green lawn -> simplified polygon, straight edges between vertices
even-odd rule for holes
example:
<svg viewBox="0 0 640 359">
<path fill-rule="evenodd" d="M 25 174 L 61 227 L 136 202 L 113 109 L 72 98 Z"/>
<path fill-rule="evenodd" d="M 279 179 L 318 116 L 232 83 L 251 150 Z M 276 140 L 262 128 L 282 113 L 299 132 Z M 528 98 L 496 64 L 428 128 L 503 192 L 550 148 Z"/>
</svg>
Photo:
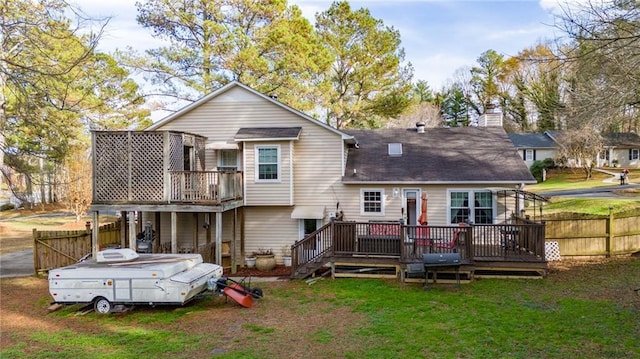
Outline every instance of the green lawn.
<svg viewBox="0 0 640 359">
<path fill-rule="evenodd" d="M 543 211 L 545 215 L 564 213 L 573 213 L 595 215 L 609 215 L 610 208 L 614 213 L 625 212 L 633 210 L 640 209 L 640 189 L 622 189 L 614 191 L 622 198 L 594 198 L 572 197 L 551 197 L 549 203 L 544 204 Z M 526 186 L 525 190 L 536 193 L 540 193 L 576 189 L 584 189 L 618 185 L 618 181 L 606 181 L 612 177 L 603 173 L 594 171 L 592 179 L 585 180 L 583 171 L 576 169 L 566 169 L 564 170 L 554 170 L 550 172 L 547 181 L 539 184 Z M 630 174 L 631 182 L 635 183 L 640 181 L 640 170 L 633 170 Z M 612 171 L 617 171 L 617 169 L 612 169 Z"/>
<path fill-rule="evenodd" d="M 401 284 L 393 280 L 355 279 L 326 279 L 309 286 L 303 281 L 264 283 L 265 296 L 252 309 L 245 309 L 217 298 L 204 298 L 187 307 L 174 309 L 141 307 L 131 312 L 105 316 L 93 313 L 77 318 L 74 306 L 48 315 L 39 310 L 26 312 L 31 323 L 39 323 L 28 334 L 2 333 L 14 339 L 13 345 L 2 347 L 0 358 L 132 358 L 366 358 L 640 358 L 639 332 L 640 297 L 632 290 L 640 287 L 640 259 L 628 259 L 554 271 L 543 280 L 485 279 L 462 285 L 438 285 L 425 292 L 420 284 Z M 47 299 L 28 296 L 25 303 L 39 302 L 44 306 Z M 55 329 L 41 330 L 37 328 L 44 323 L 55 323 Z"/>
</svg>

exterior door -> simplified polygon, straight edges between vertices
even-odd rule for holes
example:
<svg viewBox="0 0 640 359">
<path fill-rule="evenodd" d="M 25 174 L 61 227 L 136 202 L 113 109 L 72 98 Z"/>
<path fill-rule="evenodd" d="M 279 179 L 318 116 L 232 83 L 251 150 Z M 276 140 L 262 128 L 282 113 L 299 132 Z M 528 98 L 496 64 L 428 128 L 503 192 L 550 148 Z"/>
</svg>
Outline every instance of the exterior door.
<svg viewBox="0 0 640 359">
<path fill-rule="evenodd" d="M 413 189 L 403 189 L 404 206 L 406 214 L 406 224 L 409 225 L 414 226 L 418 224 L 417 221 L 420 215 L 419 210 L 419 190 Z"/>
</svg>

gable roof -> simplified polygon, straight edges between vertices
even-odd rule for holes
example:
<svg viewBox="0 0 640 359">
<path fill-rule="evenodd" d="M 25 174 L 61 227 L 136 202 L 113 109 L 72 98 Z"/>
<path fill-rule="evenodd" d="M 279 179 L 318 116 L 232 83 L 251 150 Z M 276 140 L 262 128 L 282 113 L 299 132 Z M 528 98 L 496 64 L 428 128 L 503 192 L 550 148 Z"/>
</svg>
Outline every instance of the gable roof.
<svg viewBox="0 0 640 359">
<path fill-rule="evenodd" d="M 331 126 L 286 105 L 273 98 L 259 92 L 237 81 L 233 81 L 204 96 L 192 103 L 184 107 L 172 114 L 161 119 L 146 129 L 147 130 L 155 130 L 164 125 L 205 104 L 211 100 L 236 87 L 241 88 L 278 106 L 303 118 L 335 133 L 342 136 L 343 140 L 352 140 L 352 137 L 341 131 Z"/>
<path fill-rule="evenodd" d="M 545 133 L 509 133 L 508 135 L 511 141 L 516 148 L 533 148 L 537 149 L 548 148 L 556 148 L 558 147 L 554 140 Z"/>
<path fill-rule="evenodd" d="M 424 133 L 419 133 L 414 129 L 344 130 L 358 140 L 357 148 L 350 148 L 343 183 L 463 183 L 473 184 L 502 183 L 536 183 L 528 168 L 522 160 L 509 138 L 502 128 L 479 127 L 458 127 L 454 128 L 427 128 Z M 388 156 L 388 143 L 403 143 L 403 152 L 401 156 Z"/>
</svg>

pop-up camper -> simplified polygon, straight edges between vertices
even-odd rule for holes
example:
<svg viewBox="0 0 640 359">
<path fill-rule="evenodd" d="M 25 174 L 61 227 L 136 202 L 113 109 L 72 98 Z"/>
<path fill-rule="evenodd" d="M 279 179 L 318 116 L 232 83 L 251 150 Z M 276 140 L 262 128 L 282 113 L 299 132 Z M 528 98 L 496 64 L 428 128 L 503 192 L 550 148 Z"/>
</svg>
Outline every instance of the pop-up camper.
<svg viewBox="0 0 640 359">
<path fill-rule="evenodd" d="M 55 303 L 65 304 L 82 303 L 94 303 L 94 309 L 99 313 L 109 313 L 116 304 L 133 304 L 156 305 L 161 304 L 182 305 L 208 289 L 215 290 L 216 282 L 222 278 L 223 268 L 217 264 L 204 263 L 200 254 L 139 254 L 130 249 L 108 249 L 97 253 L 97 258 L 93 258 L 68 266 L 51 270 L 49 274 L 49 290 Z"/>
</svg>

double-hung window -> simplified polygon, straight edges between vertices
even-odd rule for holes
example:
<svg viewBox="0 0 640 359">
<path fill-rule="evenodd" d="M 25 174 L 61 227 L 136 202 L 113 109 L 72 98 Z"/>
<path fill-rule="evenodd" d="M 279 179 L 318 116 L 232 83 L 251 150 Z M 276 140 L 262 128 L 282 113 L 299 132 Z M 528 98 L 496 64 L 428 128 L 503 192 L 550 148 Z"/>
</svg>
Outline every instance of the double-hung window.
<svg viewBox="0 0 640 359">
<path fill-rule="evenodd" d="M 238 150 L 218 150 L 218 162 L 217 166 L 218 170 L 223 171 L 233 171 L 237 170 L 238 156 Z"/>
<path fill-rule="evenodd" d="M 260 181 L 271 182 L 280 180 L 280 150 L 279 146 L 256 146 L 256 181 Z"/>
<path fill-rule="evenodd" d="M 449 205 L 450 223 L 455 224 L 457 223 L 468 222 L 480 224 L 492 224 L 495 212 L 493 194 L 489 191 L 480 190 L 476 191 L 472 190 L 454 190 L 449 192 Z"/>
<path fill-rule="evenodd" d="M 535 161 L 536 159 L 536 150 L 532 149 L 526 149 L 524 150 L 524 154 L 523 156 L 525 161 Z"/>
<path fill-rule="evenodd" d="M 629 160 L 636 160 L 640 159 L 640 149 L 629 149 Z"/>
<path fill-rule="evenodd" d="M 380 189 L 361 189 L 361 214 L 366 215 L 384 215 L 384 190 Z"/>
</svg>

